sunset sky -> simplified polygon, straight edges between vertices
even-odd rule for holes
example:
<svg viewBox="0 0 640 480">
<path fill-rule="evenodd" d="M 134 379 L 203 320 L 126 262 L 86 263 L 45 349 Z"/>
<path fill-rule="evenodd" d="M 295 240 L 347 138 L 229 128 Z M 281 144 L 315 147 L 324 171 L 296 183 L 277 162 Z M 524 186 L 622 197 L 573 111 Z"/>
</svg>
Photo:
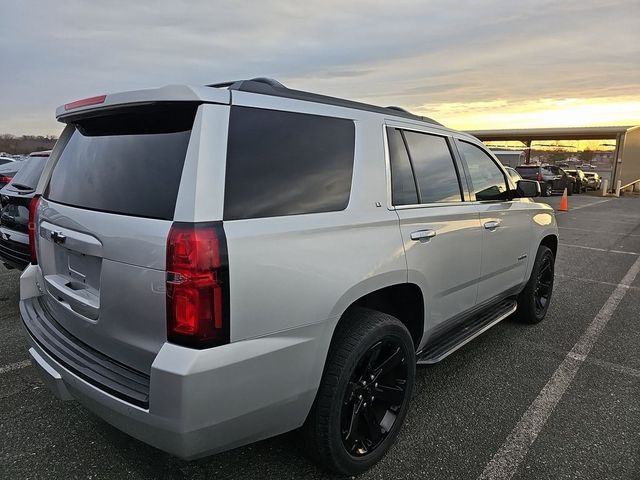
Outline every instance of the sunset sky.
<svg viewBox="0 0 640 480">
<path fill-rule="evenodd" d="M 640 1 L 457 1 L 315 1 L 214 2 L 138 1 L 25 0 L 3 3 L 0 12 L 0 133 L 57 135 L 62 129 L 53 116 L 56 106 L 75 99 L 103 93 L 180 83 L 199 84 L 258 76 L 274 77 L 291 87 L 383 105 L 399 105 L 458 129 L 640 124 Z"/>
</svg>

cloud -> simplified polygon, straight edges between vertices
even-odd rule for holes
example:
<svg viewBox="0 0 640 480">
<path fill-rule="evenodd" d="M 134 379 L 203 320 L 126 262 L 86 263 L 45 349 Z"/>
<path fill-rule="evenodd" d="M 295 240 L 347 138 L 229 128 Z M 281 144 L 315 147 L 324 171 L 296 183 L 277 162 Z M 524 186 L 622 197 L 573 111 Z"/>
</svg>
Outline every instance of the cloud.
<svg viewBox="0 0 640 480">
<path fill-rule="evenodd" d="M 394 104 L 417 110 L 443 104 L 486 104 L 486 109 L 501 108 L 497 101 L 512 105 L 543 98 L 638 98 L 640 83 L 640 39 L 637 28 L 640 8 L 638 1 L 461 1 L 453 3 L 442 1 L 304 1 L 225 2 L 201 1 L 181 2 L 162 0 L 150 2 L 58 0 L 27 0 L 5 3 L 0 21 L 0 58 L 3 64 L 0 79 L 0 132 L 23 133 L 58 133 L 60 128 L 52 116 L 56 106 L 71 100 L 101 93 L 179 83 L 203 84 L 255 76 L 272 76 L 293 87 L 385 105 Z"/>
</svg>

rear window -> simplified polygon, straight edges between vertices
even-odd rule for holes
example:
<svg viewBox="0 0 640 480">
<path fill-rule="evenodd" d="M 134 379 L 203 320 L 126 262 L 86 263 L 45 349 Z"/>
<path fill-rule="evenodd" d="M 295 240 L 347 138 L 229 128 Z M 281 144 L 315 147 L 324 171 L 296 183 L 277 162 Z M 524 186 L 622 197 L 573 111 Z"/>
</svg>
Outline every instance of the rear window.
<svg viewBox="0 0 640 480">
<path fill-rule="evenodd" d="M 289 112 L 266 110 L 247 107 L 232 107 L 229 127 L 225 189 L 224 219 L 229 220 L 337 211 L 345 209 L 349 201 L 354 160 L 355 128 L 352 120 Z"/>
<path fill-rule="evenodd" d="M 537 166 L 518 166 L 514 169 L 519 172 L 524 172 L 524 173 L 528 172 L 532 172 L 537 171 L 539 167 Z"/>
<path fill-rule="evenodd" d="M 30 157 L 26 160 L 24 160 L 24 164 L 22 167 L 13 178 L 11 185 L 15 188 L 23 190 L 34 190 L 36 187 L 45 165 L 48 159 L 48 157 L 37 156 L 39 157 Z"/>
<path fill-rule="evenodd" d="M 179 185 L 189 140 L 197 106 L 192 104 L 180 104 L 171 106 L 156 106 L 143 109 L 137 108 L 105 116 L 81 120 L 75 124 L 76 128 L 64 149 L 54 168 L 48 188 L 47 198 L 52 201 L 81 208 L 134 216 L 169 220 L 173 218 Z"/>
</svg>

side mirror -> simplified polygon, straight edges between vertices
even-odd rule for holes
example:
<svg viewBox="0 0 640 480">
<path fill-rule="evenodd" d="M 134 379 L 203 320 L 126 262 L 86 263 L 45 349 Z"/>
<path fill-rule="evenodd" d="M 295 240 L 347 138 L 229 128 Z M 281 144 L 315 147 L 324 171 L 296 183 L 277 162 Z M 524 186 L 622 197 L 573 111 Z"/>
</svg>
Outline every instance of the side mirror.
<svg viewBox="0 0 640 480">
<path fill-rule="evenodd" d="M 525 179 L 517 181 L 517 189 L 516 190 L 519 197 L 524 198 L 537 197 L 541 195 L 541 188 L 539 182 L 534 180 L 523 180 Z"/>
</svg>

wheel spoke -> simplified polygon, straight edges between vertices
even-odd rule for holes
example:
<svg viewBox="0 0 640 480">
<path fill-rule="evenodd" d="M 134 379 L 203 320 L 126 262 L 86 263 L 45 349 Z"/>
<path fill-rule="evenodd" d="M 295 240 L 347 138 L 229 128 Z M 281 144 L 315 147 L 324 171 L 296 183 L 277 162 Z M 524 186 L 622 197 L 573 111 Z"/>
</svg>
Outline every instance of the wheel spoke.
<svg viewBox="0 0 640 480">
<path fill-rule="evenodd" d="M 372 445 L 376 445 L 379 441 L 382 435 L 382 430 L 380 426 L 380 423 L 376 420 L 375 415 L 371 408 L 363 408 L 364 419 L 369 433 L 369 438 L 372 442 Z"/>
<path fill-rule="evenodd" d="M 377 344 L 372 347 L 368 353 L 366 360 L 365 375 L 367 375 L 376 370 L 375 365 L 377 364 L 380 354 L 382 350 L 382 342 L 378 342 Z"/>
<path fill-rule="evenodd" d="M 539 272 L 539 276 L 542 276 L 546 271 L 550 269 L 550 263 L 547 261 L 546 261 L 541 268 Z"/>
<path fill-rule="evenodd" d="M 363 401 L 363 400 L 359 399 L 361 400 L 357 400 L 354 403 L 348 430 L 344 437 L 346 441 L 351 436 L 354 427 L 355 421 L 361 408 Z"/>
<path fill-rule="evenodd" d="M 376 401 L 380 401 L 390 406 L 397 406 L 401 404 L 404 398 L 404 389 L 400 387 L 386 386 L 388 385 L 379 384 L 375 389 L 375 397 Z"/>
<path fill-rule="evenodd" d="M 384 375 L 400 364 L 402 361 L 402 356 L 400 347 L 398 347 L 378 366 L 378 372 L 376 376 Z"/>
</svg>

